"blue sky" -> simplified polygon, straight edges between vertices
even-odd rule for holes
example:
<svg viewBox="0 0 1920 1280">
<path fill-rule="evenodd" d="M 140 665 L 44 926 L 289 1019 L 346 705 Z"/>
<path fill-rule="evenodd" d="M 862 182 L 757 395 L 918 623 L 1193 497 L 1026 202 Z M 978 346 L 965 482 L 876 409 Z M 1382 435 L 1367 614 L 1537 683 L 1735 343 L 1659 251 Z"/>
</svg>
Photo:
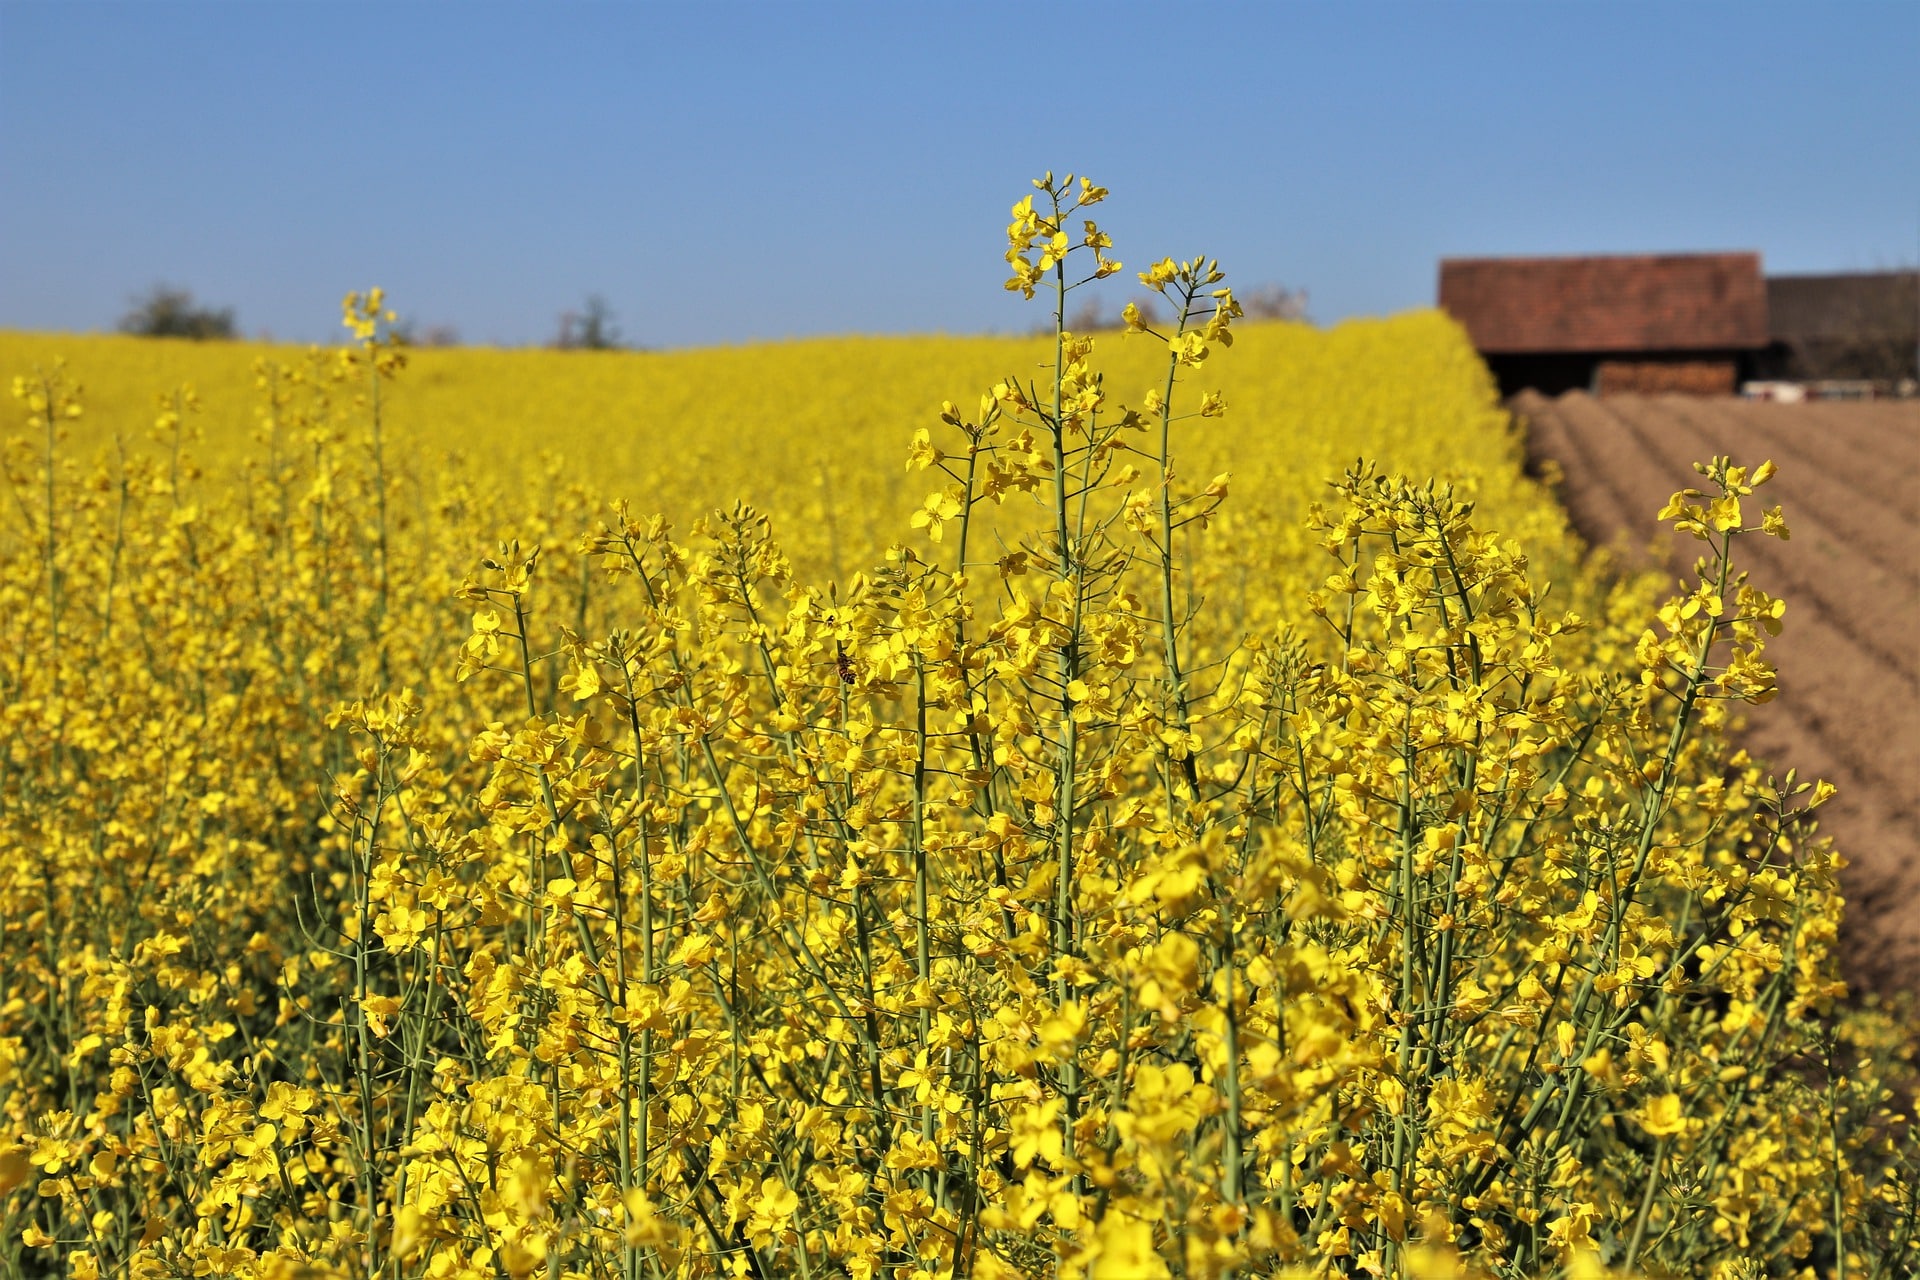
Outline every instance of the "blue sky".
<svg viewBox="0 0 1920 1280">
<path fill-rule="evenodd" d="M 479 342 L 541 342 L 590 291 L 606 295 L 630 341 L 669 347 L 816 333 L 1023 330 L 1039 317 L 1000 289 L 1005 209 L 1042 169 L 1085 171 L 1114 191 L 1105 218 L 1130 269 L 1161 255 L 1217 255 L 1236 283 L 1306 287 L 1319 321 L 1429 304 L 1440 255 L 1758 248 L 1771 271 L 1873 270 L 1920 259 L 1920 4 L 1083 4 L 569 3 L 0 3 L 0 328 L 108 329 L 137 290 L 167 280 L 236 310 L 244 330 L 303 340 L 332 337 L 340 293 L 380 282 L 404 314 Z"/>
</svg>

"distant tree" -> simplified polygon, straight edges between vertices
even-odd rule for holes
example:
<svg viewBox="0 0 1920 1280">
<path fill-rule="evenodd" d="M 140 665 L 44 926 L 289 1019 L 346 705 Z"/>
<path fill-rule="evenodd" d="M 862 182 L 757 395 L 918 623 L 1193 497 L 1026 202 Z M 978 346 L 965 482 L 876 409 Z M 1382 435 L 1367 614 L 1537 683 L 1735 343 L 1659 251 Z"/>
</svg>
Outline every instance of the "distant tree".
<svg viewBox="0 0 1920 1280">
<path fill-rule="evenodd" d="M 1291 289 L 1280 285 L 1266 284 L 1253 286 L 1242 295 L 1237 295 L 1246 316 L 1251 319 L 1275 319 L 1305 322 L 1309 320 L 1307 309 L 1308 295 L 1306 289 Z"/>
<path fill-rule="evenodd" d="M 236 336 L 235 311 L 231 308 L 217 308 L 198 306 L 189 290 L 159 283 L 146 293 L 135 298 L 131 309 L 124 315 L 119 324 L 120 332 L 146 337 L 178 337 L 199 340 L 230 340 Z"/>
<path fill-rule="evenodd" d="M 403 346 L 427 348 L 439 348 L 461 346 L 461 336 L 457 327 L 450 324 L 438 324 L 422 326 L 416 318 L 406 317 L 391 327 L 392 336 Z"/>
<path fill-rule="evenodd" d="M 588 297 L 582 311 L 563 313 L 554 346 L 563 350 L 613 350 L 622 346 L 619 330 L 614 321 L 614 314 L 604 298 L 596 293 Z"/>
<path fill-rule="evenodd" d="M 1105 301 L 1097 296 L 1091 296 L 1076 306 L 1067 316 L 1067 329 L 1077 333 L 1087 333 L 1116 330 L 1125 327 L 1121 311 L 1108 311 Z M 1156 325 L 1161 322 L 1162 315 L 1158 300 L 1150 294 L 1134 299 L 1134 304 L 1147 324 Z M 1050 332 L 1050 324 L 1042 327 Z"/>
<path fill-rule="evenodd" d="M 1255 286 L 1242 294 L 1236 289 L 1236 295 L 1247 317 L 1255 319 L 1279 319 L 1303 322 L 1308 320 L 1306 291 L 1268 284 Z M 1108 311 L 1102 299 L 1092 295 L 1071 309 L 1066 320 L 1067 327 L 1078 334 L 1123 328 L 1121 313 Z M 1133 303 L 1148 326 L 1158 326 L 1166 320 L 1159 300 L 1151 294 L 1134 299 Z M 1043 324 L 1038 331 L 1051 331 L 1049 325 Z"/>
<path fill-rule="evenodd" d="M 1066 328 L 1077 333 L 1094 332 L 1112 327 L 1113 323 L 1108 318 L 1103 302 L 1096 296 L 1090 296 L 1076 306 L 1066 317 Z"/>
</svg>

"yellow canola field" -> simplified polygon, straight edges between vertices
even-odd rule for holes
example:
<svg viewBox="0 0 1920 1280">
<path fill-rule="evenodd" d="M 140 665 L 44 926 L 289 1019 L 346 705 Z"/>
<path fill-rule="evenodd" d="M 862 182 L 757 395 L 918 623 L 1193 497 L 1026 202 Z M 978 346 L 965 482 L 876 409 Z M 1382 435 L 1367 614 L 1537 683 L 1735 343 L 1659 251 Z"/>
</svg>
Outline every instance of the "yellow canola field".
<svg viewBox="0 0 1920 1280">
<path fill-rule="evenodd" d="M 1053 353 L 1051 337 L 850 337 L 667 352 L 434 349 L 409 351 L 407 373 L 387 391 L 388 442 L 395 470 L 427 484 L 447 453 L 462 455 L 468 471 L 497 479 L 555 474 L 685 527 L 692 518 L 744 499 L 773 516 L 780 539 L 806 570 L 845 578 L 907 533 L 907 515 L 925 495 L 900 466 L 914 429 L 936 424 L 941 401 L 967 402 L 1006 377 L 1042 377 Z M 1547 555 L 1565 555 L 1564 522 L 1549 494 L 1519 473 L 1519 446 L 1478 359 L 1455 326 L 1436 311 L 1317 328 L 1283 323 L 1248 323 L 1195 377 L 1195 386 L 1224 392 L 1229 413 L 1196 426 L 1181 443 L 1182 474 L 1202 481 L 1232 471 L 1236 514 L 1254 512 L 1292 530 L 1347 465 L 1363 455 L 1391 472 L 1461 483 L 1480 501 L 1490 523 Z M 299 362 L 298 347 L 0 332 L 0 370 L 21 374 L 64 357 L 85 389 L 86 415 L 72 427 L 75 452 L 86 455 L 120 435 L 145 439 L 157 394 L 191 382 L 204 405 L 196 454 L 217 481 L 253 449 L 257 432 L 254 361 Z M 1114 399 L 1133 404 L 1164 377 L 1165 347 L 1150 338 L 1101 332 L 1094 351 Z"/>
<path fill-rule="evenodd" d="M 397 349 L 378 298 L 348 299 L 349 343 L 329 351 L 0 334 L 21 427 L 2 457 L 11 506 L 0 532 L 0 1275 L 269 1280 L 800 1278 L 1150 1280 L 1184 1277 L 1665 1275 L 1910 1274 L 1920 1262 L 1907 1043 L 1888 1018 L 1836 1014 L 1837 855 L 1811 828 L 1826 791 L 1778 786 L 1728 738 L 1735 706 L 1773 695 L 1764 649 L 1782 607 L 1738 571 L 1739 539 L 1787 531 L 1756 494 L 1772 471 L 1714 462 L 1664 515 L 1703 540 L 1700 573 L 1673 602 L 1585 565 L 1458 328 L 1433 312 L 1317 329 L 1244 322 L 1212 263 L 1161 261 L 1139 274 L 1172 318 L 1127 337 L 833 339 L 669 354 Z M 1046 179 L 1012 212 L 1008 284 L 1064 314 L 1068 277 L 1113 275 L 1103 232 L 1067 221 L 1106 192 Z"/>
</svg>

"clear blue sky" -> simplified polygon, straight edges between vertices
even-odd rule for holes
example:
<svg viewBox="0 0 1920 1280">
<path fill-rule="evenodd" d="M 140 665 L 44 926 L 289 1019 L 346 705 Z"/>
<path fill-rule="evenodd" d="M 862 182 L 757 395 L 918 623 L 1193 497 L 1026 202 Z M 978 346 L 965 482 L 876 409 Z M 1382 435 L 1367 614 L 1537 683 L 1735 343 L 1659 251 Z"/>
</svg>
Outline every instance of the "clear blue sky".
<svg viewBox="0 0 1920 1280">
<path fill-rule="evenodd" d="M 541 342 L 590 291 L 607 296 L 629 340 L 666 347 L 811 333 L 1023 329 L 1038 318 L 999 290 L 1005 209 L 1042 169 L 1086 171 L 1115 192 L 1106 217 L 1129 269 L 1166 253 L 1218 255 L 1236 282 L 1305 286 L 1320 321 L 1429 304 L 1441 255 L 1752 248 L 1777 272 L 1911 265 L 1920 254 L 1920 4 L 1264 4 L 714 3 L 28 3 L 0 0 L 0 327 L 110 328 L 134 292 L 163 279 L 237 309 L 243 329 L 297 339 L 331 338 L 340 293 L 380 282 L 421 325 L 454 324 L 469 342 Z"/>
</svg>

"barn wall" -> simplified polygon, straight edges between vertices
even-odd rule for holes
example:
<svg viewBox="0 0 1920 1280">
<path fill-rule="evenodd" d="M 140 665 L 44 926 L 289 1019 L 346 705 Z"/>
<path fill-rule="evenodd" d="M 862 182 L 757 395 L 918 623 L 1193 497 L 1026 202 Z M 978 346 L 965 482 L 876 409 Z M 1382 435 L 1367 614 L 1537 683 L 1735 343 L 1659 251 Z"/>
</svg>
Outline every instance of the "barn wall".
<svg viewBox="0 0 1920 1280">
<path fill-rule="evenodd" d="M 1920 272 L 1909 271 L 1818 276 L 1782 276 L 1767 279 L 1772 344 L 1757 363 L 1761 376 L 1797 380 L 1856 379 L 1892 382 L 1920 377 Z"/>
</svg>

